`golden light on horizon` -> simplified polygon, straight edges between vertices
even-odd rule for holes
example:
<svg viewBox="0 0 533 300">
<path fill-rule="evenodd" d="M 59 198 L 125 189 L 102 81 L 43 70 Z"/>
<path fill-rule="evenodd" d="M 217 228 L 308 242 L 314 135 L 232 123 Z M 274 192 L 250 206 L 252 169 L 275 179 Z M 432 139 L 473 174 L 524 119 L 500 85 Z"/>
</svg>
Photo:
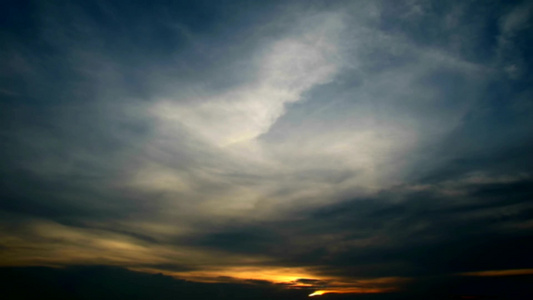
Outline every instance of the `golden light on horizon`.
<svg viewBox="0 0 533 300">
<path fill-rule="evenodd" d="M 321 276 L 313 276 L 310 271 L 303 268 L 290 268 L 276 267 L 254 266 L 240 267 L 224 267 L 208 270 L 202 270 L 179 272 L 174 272 L 157 269 L 145 268 L 136 268 L 135 271 L 154 273 L 160 273 L 180 279 L 196 282 L 213 283 L 245 283 L 251 280 L 262 280 L 281 285 L 288 289 L 305 289 L 310 290 L 317 289 L 307 296 L 311 297 L 332 293 L 339 294 L 368 294 L 385 293 L 395 291 L 400 283 L 410 280 L 408 278 L 390 277 L 363 279 L 357 279 L 355 282 L 349 279 L 339 278 L 325 278 Z"/>
<path fill-rule="evenodd" d="M 323 290 L 319 290 L 317 291 L 316 291 L 308 295 L 309 297 L 320 296 L 328 292 Z"/>
<path fill-rule="evenodd" d="M 373 294 L 390 292 L 396 290 L 395 288 L 391 287 L 385 287 L 381 288 L 377 287 L 376 288 L 372 287 L 336 287 L 326 290 L 318 290 L 308 295 L 308 297 L 320 296 L 328 293 L 343 294 Z"/>
<path fill-rule="evenodd" d="M 481 276 L 485 277 L 492 276 L 506 276 L 527 275 L 532 275 L 533 273 L 533 269 L 511 269 L 507 270 L 498 270 L 478 271 L 461 273 L 458 275 L 467 276 Z"/>
<path fill-rule="evenodd" d="M 310 278 L 318 280 L 325 280 L 325 278 L 314 274 L 305 268 L 287 267 L 248 266 L 239 266 L 237 267 L 221 267 L 202 270 L 197 270 L 180 272 L 176 272 L 152 268 L 130 268 L 137 271 L 153 273 L 160 273 L 177 278 L 197 282 L 207 282 L 211 283 L 218 282 L 246 280 L 262 280 L 271 282 L 277 284 L 285 284 L 297 287 L 307 287 L 311 285 L 303 283 L 297 281 L 302 278 Z"/>
</svg>

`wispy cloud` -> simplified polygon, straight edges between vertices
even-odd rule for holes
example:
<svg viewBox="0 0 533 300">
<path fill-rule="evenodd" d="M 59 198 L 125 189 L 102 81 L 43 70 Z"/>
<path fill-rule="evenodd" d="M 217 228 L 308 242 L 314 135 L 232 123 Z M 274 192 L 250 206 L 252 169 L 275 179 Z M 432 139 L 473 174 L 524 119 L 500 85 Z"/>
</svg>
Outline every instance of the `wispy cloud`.
<svg viewBox="0 0 533 300">
<path fill-rule="evenodd" d="M 497 2 L 482 6 L 479 2 L 397 1 L 232 3 L 186 2 L 123 5 L 120 1 L 112 3 L 89 2 L 12 6 L 18 17 L 7 16 L 0 32 L 0 176 L 0 265 L 42 265 L 105 264 L 199 281 L 234 283 L 261 279 L 277 286 L 312 291 L 383 292 L 415 287 L 426 276 L 448 280 L 466 280 L 457 274 L 511 274 L 532 268 L 526 261 L 531 233 L 532 121 L 531 61 L 526 54 L 531 40 L 531 5 Z"/>
</svg>

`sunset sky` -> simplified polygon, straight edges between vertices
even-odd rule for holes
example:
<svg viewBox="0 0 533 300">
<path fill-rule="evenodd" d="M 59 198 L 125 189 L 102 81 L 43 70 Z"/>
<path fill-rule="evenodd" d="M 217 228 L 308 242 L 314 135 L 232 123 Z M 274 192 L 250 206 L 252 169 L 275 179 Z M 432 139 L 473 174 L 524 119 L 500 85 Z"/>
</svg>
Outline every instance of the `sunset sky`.
<svg viewBox="0 0 533 300">
<path fill-rule="evenodd" d="M 13 1 L 0 2 L 0 278 L 24 283 L 28 278 L 63 293 L 63 278 L 111 277 L 130 276 L 138 283 L 184 284 L 165 295 L 171 299 L 242 299 L 264 289 L 290 299 L 330 297 L 394 297 L 411 293 L 473 297 L 522 297 L 533 290 L 533 227 L 533 3 L 529 1 L 428 1 L 424 0 L 282 1 Z M 26 293 L 13 284 L 13 297 Z M 127 298 L 128 286 L 115 299 Z M 195 292 L 217 290 L 210 297 Z M 185 287 L 189 296 L 179 297 Z"/>
</svg>

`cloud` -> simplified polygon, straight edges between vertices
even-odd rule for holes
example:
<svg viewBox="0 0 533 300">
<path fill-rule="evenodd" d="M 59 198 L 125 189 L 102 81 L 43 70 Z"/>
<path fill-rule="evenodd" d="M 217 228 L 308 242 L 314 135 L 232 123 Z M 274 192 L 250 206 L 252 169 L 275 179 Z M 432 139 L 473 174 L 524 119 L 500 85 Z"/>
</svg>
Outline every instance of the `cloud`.
<svg viewBox="0 0 533 300">
<path fill-rule="evenodd" d="M 273 1 L 265 4 L 222 2 L 127 4 L 120 2 L 12 5 L 18 17 L 1 18 L 7 25 L 0 30 L 0 142 L 0 217 L 1 265 L 45 265 L 104 264 L 206 282 L 234 284 L 256 280 L 285 289 L 293 284 L 304 288 L 387 290 L 456 283 L 466 273 L 529 269 L 527 253 L 531 252 L 531 166 L 531 63 L 528 58 L 530 5 L 511 3 L 439 3 L 435 1 L 281 2 Z"/>
<path fill-rule="evenodd" d="M 251 297 L 255 299 L 304 299 L 308 296 L 303 291 L 281 289 L 273 285 L 250 283 L 198 283 L 176 279 L 160 274 L 149 274 L 130 271 L 114 267 L 102 266 L 79 266 L 61 269 L 45 268 L 1 268 L 0 277 L 10 283 L 6 286 L 5 295 L 20 299 L 30 299 L 39 295 L 62 299 L 83 299 L 87 297 L 103 299 L 116 299 L 116 297 L 128 297 L 132 299 L 141 299 L 145 298 L 158 299 L 170 299 L 176 297 L 183 297 L 189 299 L 224 299 L 247 298 Z M 36 289 L 25 289 L 21 287 L 31 285 Z"/>
</svg>

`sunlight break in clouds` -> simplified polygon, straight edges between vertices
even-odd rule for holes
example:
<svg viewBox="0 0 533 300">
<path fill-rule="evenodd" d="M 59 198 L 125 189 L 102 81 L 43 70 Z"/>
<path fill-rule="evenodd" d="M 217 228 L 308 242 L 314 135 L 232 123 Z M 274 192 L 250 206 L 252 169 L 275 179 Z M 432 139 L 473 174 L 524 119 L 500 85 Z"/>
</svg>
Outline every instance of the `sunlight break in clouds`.
<svg viewBox="0 0 533 300">
<path fill-rule="evenodd" d="M 196 135 L 214 146 L 225 147 L 240 143 L 249 143 L 262 134 L 267 132 L 273 123 L 284 113 L 286 104 L 302 100 L 302 93 L 317 85 L 330 81 L 339 68 L 336 49 L 337 37 L 341 28 L 341 14 L 327 14 L 316 18 L 317 23 L 302 35 L 291 36 L 275 42 L 264 50 L 257 62 L 258 75 L 257 79 L 242 86 L 222 94 L 198 99 L 164 99 L 159 102 L 154 109 L 154 114 L 164 122 L 168 122 L 175 126 L 184 126 L 191 134 Z"/>
<path fill-rule="evenodd" d="M 280 174 L 282 165 L 268 153 L 258 140 L 260 136 L 268 132 L 272 125 L 286 112 L 286 105 L 303 99 L 303 93 L 318 85 L 324 84 L 332 80 L 339 70 L 341 61 L 338 46 L 338 39 L 343 27 L 341 13 L 323 13 L 297 22 L 292 31 L 286 36 L 274 41 L 258 50 L 253 59 L 256 65 L 256 76 L 249 81 L 233 89 L 214 95 L 203 96 L 197 95 L 192 98 L 178 99 L 166 98 L 156 101 L 151 111 L 156 120 L 157 130 L 149 151 L 163 151 L 169 153 L 189 151 L 200 158 L 194 170 L 188 171 L 165 166 L 159 163 L 148 163 L 135 172 L 132 184 L 144 190 L 165 191 L 181 195 L 188 198 L 205 199 L 209 201 L 226 201 L 226 210 L 249 208 L 273 191 L 275 187 L 268 183 L 255 182 L 253 188 L 227 182 L 230 174 L 249 170 L 256 174 Z M 200 196 L 194 193 L 204 185 L 219 186 L 216 198 L 210 195 L 208 191 Z M 202 160 L 190 145 L 201 145 L 201 151 L 207 151 L 208 159 Z M 188 144 L 183 142 L 183 137 L 193 142 Z M 215 210 L 222 212 L 219 207 Z"/>
<path fill-rule="evenodd" d="M 320 296 L 326 293 L 327 293 L 327 291 L 319 290 L 320 291 L 316 291 L 310 294 L 309 293 L 309 297 Z"/>
</svg>

